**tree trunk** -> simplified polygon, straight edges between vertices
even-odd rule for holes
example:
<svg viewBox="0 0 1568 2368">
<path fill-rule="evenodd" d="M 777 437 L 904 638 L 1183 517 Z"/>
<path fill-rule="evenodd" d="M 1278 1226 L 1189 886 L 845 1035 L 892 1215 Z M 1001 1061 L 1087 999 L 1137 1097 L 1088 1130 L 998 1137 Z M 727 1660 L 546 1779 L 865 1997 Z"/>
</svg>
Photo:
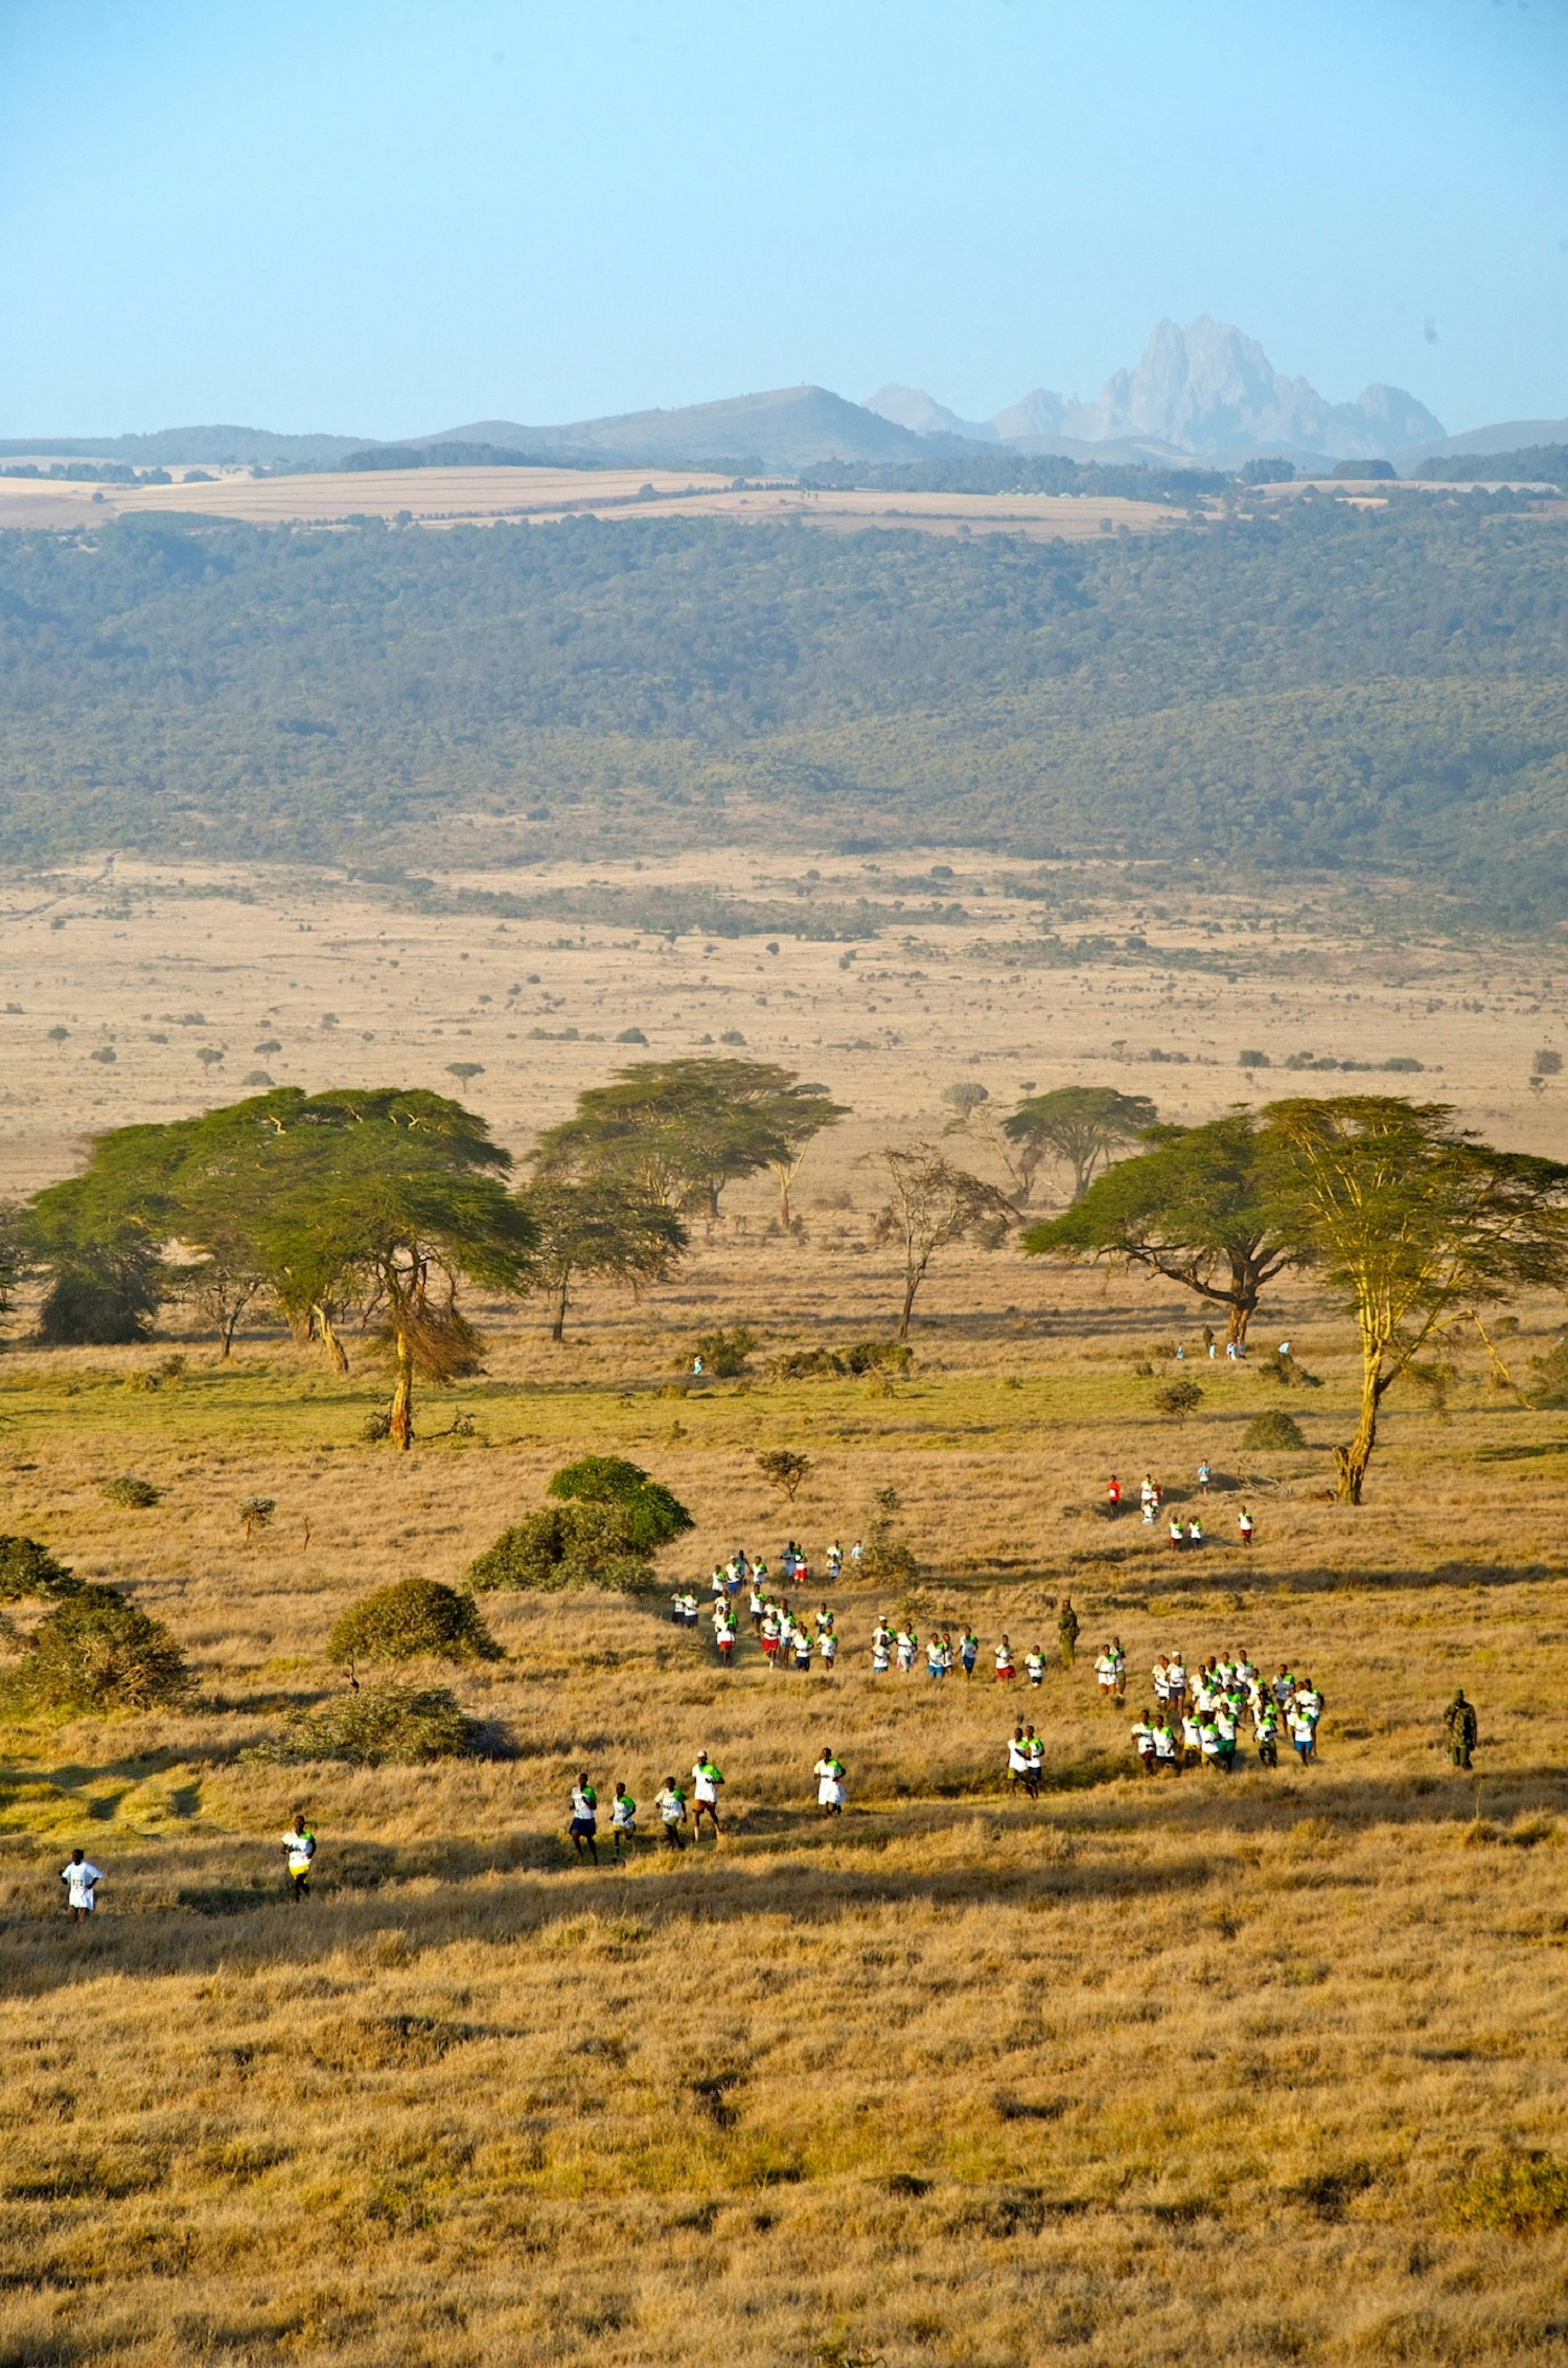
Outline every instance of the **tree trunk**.
<svg viewBox="0 0 1568 2368">
<path fill-rule="evenodd" d="M 557 1345 L 563 1343 L 563 1327 L 568 1301 L 568 1288 L 569 1277 L 562 1277 L 552 1320 L 551 1333 L 551 1341 Z"/>
<path fill-rule="evenodd" d="M 918 1286 L 919 1277 L 918 1271 L 912 1269 L 906 1272 L 905 1287 L 901 1316 L 896 1337 L 901 1341 L 907 1340 L 914 1302 Z"/>
<path fill-rule="evenodd" d="M 221 1321 L 221 1360 L 227 1360 L 231 1357 L 233 1338 L 241 1311 L 236 1309 L 224 1315 Z"/>
<path fill-rule="evenodd" d="M 396 1375 L 389 1419 L 391 1439 L 399 1449 L 406 1452 L 412 1448 L 414 1434 L 414 1377 L 412 1343 L 404 1327 L 398 1323 L 395 1333 Z"/>
<path fill-rule="evenodd" d="M 335 1332 L 330 1313 L 324 1304 L 316 1303 L 312 1310 L 319 1337 L 333 1368 L 336 1372 L 347 1373 L 349 1368 L 347 1356 Z"/>
<path fill-rule="evenodd" d="M 1244 1346 L 1249 1320 L 1255 1309 L 1244 1302 L 1233 1300 L 1230 1303 L 1225 1333 L 1225 1345 Z"/>
<path fill-rule="evenodd" d="M 1364 1362 L 1360 1411 L 1356 1431 L 1350 1444 L 1335 1448 L 1336 1476 L 1335 1497 L 1338 1501 L 1360 1506 L 1365 1477 L 1376 1442 L 1379 1410 L 1383 1386 L 1380 1377 L 1381 1358 L 1368 1351 Z"/>
<path fill-rule="evenodd" d="M 774 1169 L 778 1180 L 779 1201 L 779 1223 L 782 1229 L 788 1232 L 792 1222 L 790 1197 L 790 1173 L 786 1167 L 779 1166 Z"/>
</svg>

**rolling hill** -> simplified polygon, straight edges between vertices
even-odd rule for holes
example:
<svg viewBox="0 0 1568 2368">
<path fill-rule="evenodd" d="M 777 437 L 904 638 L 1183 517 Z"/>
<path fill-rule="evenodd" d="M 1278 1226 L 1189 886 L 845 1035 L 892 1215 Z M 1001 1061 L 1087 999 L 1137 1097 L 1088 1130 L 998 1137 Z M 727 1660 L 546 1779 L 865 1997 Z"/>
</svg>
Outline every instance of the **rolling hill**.
<svg viewBox="0 0 1568 2368">
<path fill-rule="evenodd" d="M 1568 609 L 1568 543 L 1559 525 L 1470 496 L 1369 511 L 1314 498 L 1211 529 L 1060 545 L 658 518 L 423 533 L 207 525 L 161 516 L 112 522 L 91 540 L 18 531 L 0 538 L 0 856 L 26 861 L 106 847 L 372 860 L 389 848 L 449 860 L 452 813 L 516 818 L 549 807 L 529 843 L 584 854 L 697 835 L 966 839 L 1027 853 L 1109 851 L 1271 869 L 1407 870 L 1485 910 L 1524 920 L 1568 913 L 1568 707 L 1560 658 Z"/>
</svg>

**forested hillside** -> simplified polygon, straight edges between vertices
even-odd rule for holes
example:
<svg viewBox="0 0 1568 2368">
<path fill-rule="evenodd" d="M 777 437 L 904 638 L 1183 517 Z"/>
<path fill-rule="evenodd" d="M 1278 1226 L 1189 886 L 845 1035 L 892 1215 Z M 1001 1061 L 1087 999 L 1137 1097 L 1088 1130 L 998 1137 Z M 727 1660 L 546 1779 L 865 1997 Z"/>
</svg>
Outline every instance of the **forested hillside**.
<svg viewBox="0 0 1568 2368">
<path fill-rule="evenodd" d="M 1413 867 L 1500 915 L 1568 912 L 1568 686 L 1563 677 L 1568 546 L 1560 525 L 1465 496 L 1441 509 L 1298 501 L 1254 519 L 1077 547 L 662 519 L 426 531 L 265 529 L 159 518 L 108 524 L 90 544 L 51 534 L 0 534 L 1 856 L 27 860 L 103 846 L 369 860 L 391 832 L 405 848 L 451 810 L 550 813 L 549 844 L 632 852 L 637 834 L 727 828 L 722 804 L 763 797 L 775 820 L 797 813 L 824 837 L 954 836 L 1018 851 L 1131 849 L 1271 865 Z"/>
</svg>

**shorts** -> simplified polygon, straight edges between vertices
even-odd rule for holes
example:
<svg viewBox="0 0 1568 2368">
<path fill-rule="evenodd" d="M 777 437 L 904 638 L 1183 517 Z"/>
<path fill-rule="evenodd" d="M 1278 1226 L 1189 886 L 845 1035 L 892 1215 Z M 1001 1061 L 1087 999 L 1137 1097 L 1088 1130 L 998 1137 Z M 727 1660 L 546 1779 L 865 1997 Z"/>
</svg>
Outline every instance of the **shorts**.
<svg viewBox="0 0 1568 2368">
<path fill-rule="evenodd" d="M 593 1818 L 572 1818 L 569 1828 L 570 1837 L 574 1839 L 593 1839 L 597 1833 L 597 1820 Z"/>
</svg>

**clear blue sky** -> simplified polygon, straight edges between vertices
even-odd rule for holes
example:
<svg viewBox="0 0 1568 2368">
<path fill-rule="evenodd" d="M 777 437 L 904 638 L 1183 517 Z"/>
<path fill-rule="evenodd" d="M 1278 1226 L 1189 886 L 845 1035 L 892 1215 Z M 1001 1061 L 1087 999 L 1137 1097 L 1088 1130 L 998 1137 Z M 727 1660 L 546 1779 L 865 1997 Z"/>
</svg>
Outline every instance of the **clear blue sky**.
<svg viewBox="0 0 1568 2368">
<path fill-rule="evenodd" d="M 1408 386 L 1455 430 L 1503 417 L 1568 415 L 1568 0 L 0 0 L 0 435 L 102 433 L 211 420 L 392 437 L 495 416 L 536 424 L 814 380 L 859 398 L 889 378 L 924 385 L 966 416 L 984 416 L 1039 384 L 1087 395 L 1138 352 L 1156 318 L 1209 312 L 1259 336 L 1275 363 L 1341 400 L 1375 379 Z"/>
</svg>

